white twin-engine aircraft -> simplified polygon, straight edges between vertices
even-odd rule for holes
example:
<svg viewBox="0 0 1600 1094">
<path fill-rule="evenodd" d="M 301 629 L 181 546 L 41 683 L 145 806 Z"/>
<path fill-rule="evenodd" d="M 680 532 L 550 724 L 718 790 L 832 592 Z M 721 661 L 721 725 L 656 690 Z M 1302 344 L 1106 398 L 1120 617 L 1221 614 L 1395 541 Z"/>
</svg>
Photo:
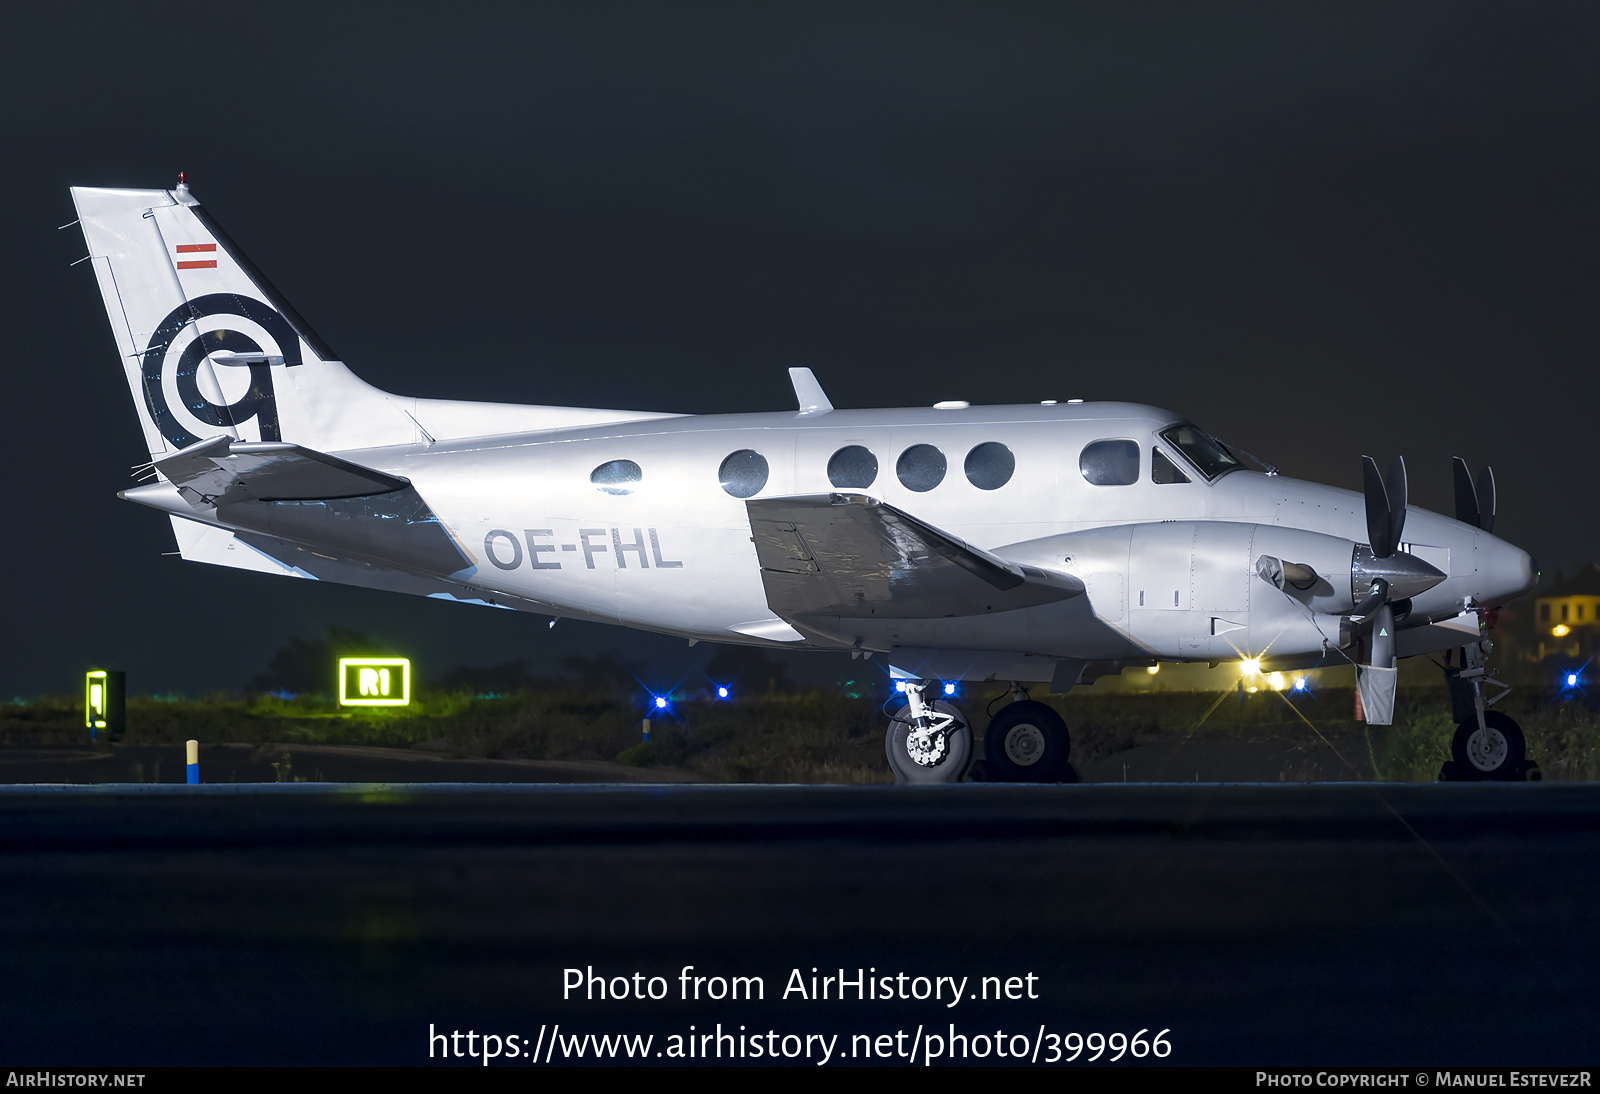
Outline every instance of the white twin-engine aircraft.
<svg viewBox="0 0 1600 1094">
<path fill-rule="evenodd" d="M 150 454 L 155 479 L 120 496 L 168 512 L 185 560 L 619 624 L 701 640 L 851 652 L 888 661 L 908 700 L 888 728 L 888 759 L 901 782 L 956 782 L 968 769 L 974 736 L 959 708 L 938 696 L 940 681 L 1011 681 L 1013 700 L 986 729 L 987 777 L 1020 781 L 1072 780 L 1067 726 L 1048 705 L 1025 699 L 1025 683 L 1047 683 L 1057 692 L 1131 665 L 1256 660 L 1269 670 L 1357 660 L 1366 720 L 1389 724 L 1398 657 L 1461 647 L 1472 709 L 1457 734 L 1456 760 L 1467 778 L 1515 777 L 1525 746 L 1515 722 L 1485 707 L 1481 612 L 1528 592 L 1536 579 L 1528 554 L 1493 536 L 1494 478 L 1456 461 L 1456 519 L 1408 507 L 1404 464 L 1396 459 L 1386 477 L 1365 457 L 1365 495 L 1248 469 L 1230 448 L 1186 420 L 1148 405 L 1100 403 L 836 410 L 808 369 L 790 369 L 798 411 L 706 416 L 400 398 L 358 380 L 218 227 L 181 178 L 176 190 L 71 189 Z"/>
</svg>

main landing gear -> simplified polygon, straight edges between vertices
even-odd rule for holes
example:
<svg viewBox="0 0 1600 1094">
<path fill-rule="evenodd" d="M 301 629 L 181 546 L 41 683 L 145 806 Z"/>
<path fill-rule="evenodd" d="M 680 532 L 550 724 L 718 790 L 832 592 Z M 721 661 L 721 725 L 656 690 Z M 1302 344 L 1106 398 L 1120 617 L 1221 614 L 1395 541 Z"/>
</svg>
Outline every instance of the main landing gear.
<svg viewBox="0 0 1600 1094">
<path fill-rule="evenodd" d="M 1021 688 L 1013 684 L 1013 701 L 992 718 L 985 736 L 985 761 L 971 773 L 976 781 L 1049 783 L 1078 782 L 1078 774 L 1070 761 L 1070 735 L 1064 719 L 1048 705 L 1028 699 Z M 958 782 L 967 774 L 973 751 L 973 736 L 969 720 L 959 706 L 941 699 L 930 703 L 925 699 L 926 681 L 905 681 L 906 704 L 891 720 L 886 737 L 886 754 L 898 783 L 933 784 Z"/>
<path fill-rule="evenodd" d="M 1070 735 L 1065 721 L 1055 710 L 1043 703 L 1029 699 L 1022 699 L 1006 705 L 991 720 L 985 735 L 986 773 L 992 781 L 1049 783 L 1078 781 L 1077 773 L 1070 762 Z"/>
<path fill-rule="evenodd" d="M 907 704 L 891 720 L 886 736 L 886 754 L 898 784 L 935 784 L 959 782 L 966 773 L 973 752 L 973 736 L 969 722 L 958 706 L 942 699 L 929 704 L 924 697 L 926 681 L 905 681 Z"/>
</svg>

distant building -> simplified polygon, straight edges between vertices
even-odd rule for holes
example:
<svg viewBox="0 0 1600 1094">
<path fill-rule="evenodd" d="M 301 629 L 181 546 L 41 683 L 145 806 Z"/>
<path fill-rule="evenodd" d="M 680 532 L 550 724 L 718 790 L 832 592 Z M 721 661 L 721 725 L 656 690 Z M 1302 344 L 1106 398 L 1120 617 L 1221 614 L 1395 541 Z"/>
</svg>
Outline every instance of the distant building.
<svg viewBox="0 0 1600 1094">
<path fill-rule="evenodd" d="M 1577 658 L 1594 652 L 1600 631 L 1600 564 L 1590 562 L 1582 565 L 1574 576 L 1564 577 L 1558 573 L 1552 585 L 1536 594 L 1534 608 L 1539 661 L 1554 656 Z"/>
</svg>

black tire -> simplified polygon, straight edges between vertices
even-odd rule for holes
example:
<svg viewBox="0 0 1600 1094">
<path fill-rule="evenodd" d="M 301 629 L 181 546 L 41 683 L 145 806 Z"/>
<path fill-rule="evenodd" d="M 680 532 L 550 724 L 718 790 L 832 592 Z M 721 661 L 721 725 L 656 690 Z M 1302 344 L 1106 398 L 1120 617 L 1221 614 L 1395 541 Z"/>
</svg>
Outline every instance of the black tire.
<svg viewBox="0 0 1600 1094">
<path fill-rule="evenodd" d="M 973 735 L 968 717 L 959 706 L 944 700 L 938 700 L 928 705 L 934 710 L 955 716 L 956 722 L 946 733 L 946 753 L 939 763 L 930 767 L 923 766 L 912 759 L 906 745 L 911 728 L 907 708 L 902 706 L 892 718 L 886 734 L 886 754 L 897 783 L 920 785 L 957 783 L 963 778 L 973 755 Z"/>
<path fill-rule="evenodd" d="M 996 781 L 1050 783 L 1068 781 L 1075 772 L 1070 764 L 1070 737 L 1066 723 L 1056 711 L 1042 702 L 1024 699 L 1004 707 L 991 721 L 985 735 L 985 756 L 989 776 Z"/>
<path fill-rule="evenodd" d="M 1517 723 L 1503 712 L 1487 711 L 1484 719 L 1489 735 L 1486 749 L 1475 717 L 1459 724 L 1452 742 L 1452 757 L 1456 766 L 1456 777 L 1466 781 L 1514 781 L 1524 778 L 1522 769 L 1526 748 L 1525 737 Z"/>
</svg>

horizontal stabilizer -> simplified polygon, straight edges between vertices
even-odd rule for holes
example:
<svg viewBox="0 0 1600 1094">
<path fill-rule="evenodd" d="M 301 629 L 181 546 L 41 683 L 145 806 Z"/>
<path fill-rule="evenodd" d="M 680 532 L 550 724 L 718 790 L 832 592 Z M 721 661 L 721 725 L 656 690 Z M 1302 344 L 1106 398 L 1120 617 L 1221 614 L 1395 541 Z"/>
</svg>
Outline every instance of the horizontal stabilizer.
<svg viewBox="0 0 1600 1094">
<path fill-rule="evenodd" d="M 860 494 L 829 494 L 751 500 L 746 503 L 770 608 L 784 619 L 831 618 L 933 618 L 1005 611 L 1062 600 L 1082 593 L 1084 586 L 1075 577 L 1012 563 L 967 544 L 891 506 Z"/>
<path fill-rule="evenodd" d="M 218 506 L 245 501 L 305 501 L 363 497 L 404 489 L 410 481 L 293 444 L 281 442 L 240 442 L 226 436 L 218 436 L 189 446 L 154 463 L 154 467 L 170 480 L 192 506 Z"/>
<path fill-rule="evenodd" d="M 527 611 L 552 612 L 550 605 L 500 592 L 489 593 L 446 577 L 428 576 L 351 557 L 330 557 L 326 548 L 312 547 L 250 531 L 233 530 L 174 515 L 171 519 L 181 556 L 186 560 L 302 579 L 318 580 L 474 604 Z"/>
</svg>

